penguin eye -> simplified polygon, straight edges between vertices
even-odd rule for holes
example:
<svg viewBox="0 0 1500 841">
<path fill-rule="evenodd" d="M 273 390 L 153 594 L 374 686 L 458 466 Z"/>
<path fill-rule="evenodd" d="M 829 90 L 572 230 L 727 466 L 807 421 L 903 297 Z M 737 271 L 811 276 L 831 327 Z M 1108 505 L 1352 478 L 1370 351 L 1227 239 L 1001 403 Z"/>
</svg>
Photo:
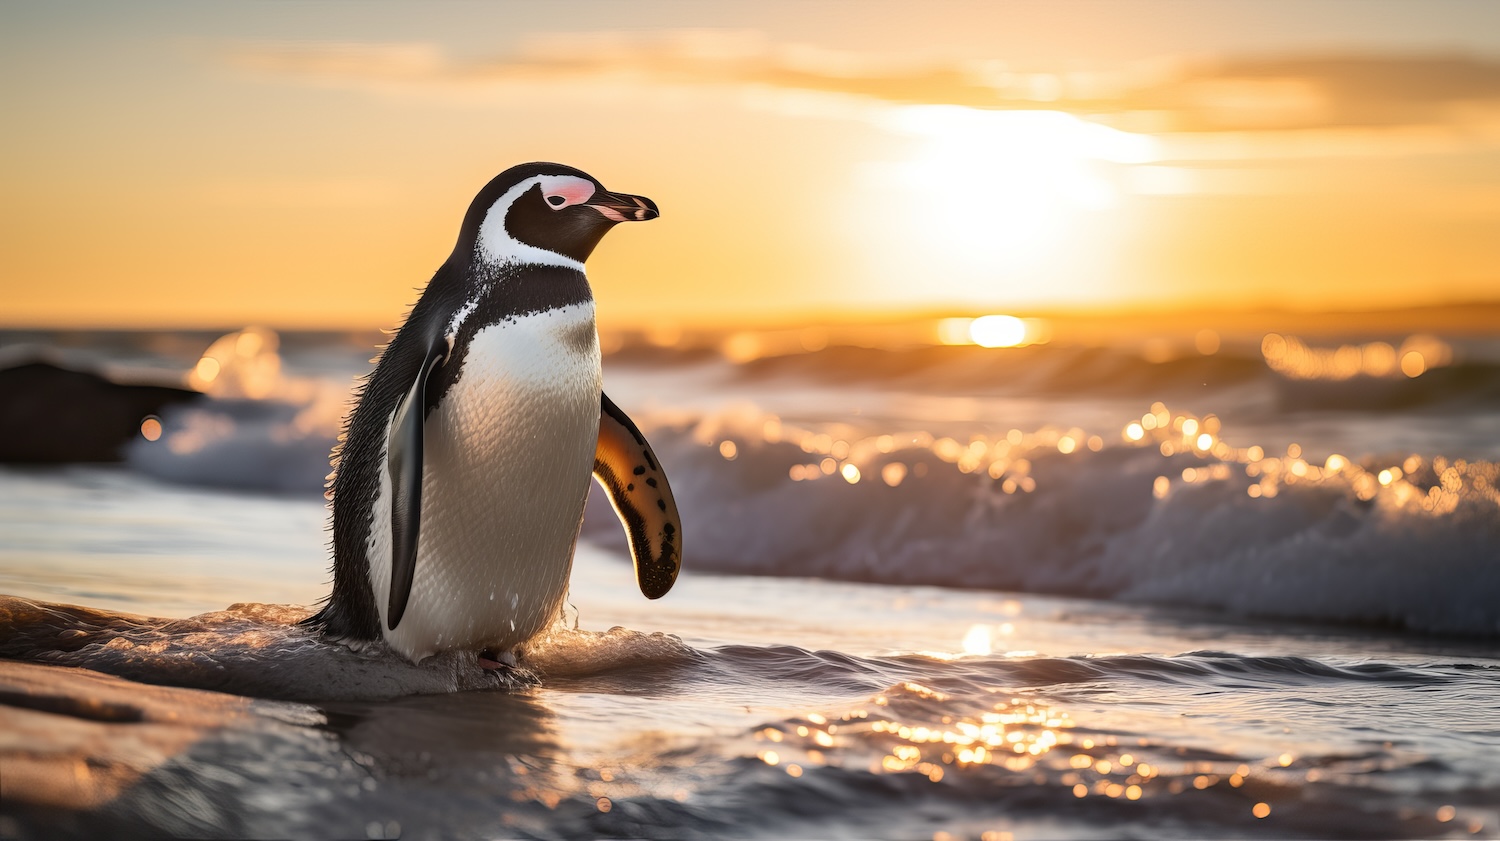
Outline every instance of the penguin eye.
<svg viewBox="0 0 1500 841">
<path fill-rule="evenodd" d="M 591 181 L 571 175 L 542 175 L 535 178 L 542 195 L 550 209 L 558 210 L 587 202 L 594 194 L 597 188 Z"/>
</svg>

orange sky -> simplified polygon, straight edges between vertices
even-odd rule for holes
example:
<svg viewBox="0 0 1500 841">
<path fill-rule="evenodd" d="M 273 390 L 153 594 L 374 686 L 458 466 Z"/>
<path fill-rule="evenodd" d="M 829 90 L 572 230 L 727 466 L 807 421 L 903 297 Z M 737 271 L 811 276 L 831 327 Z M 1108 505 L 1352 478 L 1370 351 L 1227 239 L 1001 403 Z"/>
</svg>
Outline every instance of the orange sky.
<svg viewBox="0 0 1500 841">
<path fill-rule="evenodd" d="M 1500 298 L 1500 3 L 1275 3 L 1225 2 L 974 3 L 937 5 L 822 3 L 281 4 L 7 5 L 0 13 L 6 131 L 0 137 L 0 326 L 391 326 L 449 250 L 471 195 L 493 174 L 515 162 L 547 158 L 585 168 L 614 189 L 652 196 L 663 218 L 611 233 L 589 265 L 603 324 L 716 322 L 897 313 L 1203 305 L 1351 309 Z"/>
</svg>

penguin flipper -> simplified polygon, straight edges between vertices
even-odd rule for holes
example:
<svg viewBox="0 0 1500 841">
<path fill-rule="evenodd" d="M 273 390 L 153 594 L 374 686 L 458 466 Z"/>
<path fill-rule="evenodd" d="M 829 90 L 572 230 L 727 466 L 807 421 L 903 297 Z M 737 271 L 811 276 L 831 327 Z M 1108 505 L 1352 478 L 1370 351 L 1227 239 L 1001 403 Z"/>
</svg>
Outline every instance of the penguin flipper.
<svg viewBox="0 0 1500 841">
<path fill-rule="evenodd" d="M 392 512 L 391 575 L 387 617 L 387 630 L 395 630 L 405 611 L 414 579 L 420 525 L 423 466 L 424 423 L 427 403 L 426 394 L 431 373 L 445 360 L 449 349 L 447 342 L 440 338 L 430 345 L 417 376 L 393 418 L 388 440 L 388 462 L 392 494 Z"/>
<path fill-rule="evenodd" d="M 655 599 L 666 594 L 674 584 L 681 565 L 681 521 L 670 486 L 649 444 L 633 422 L 606 395 L 601 393 L 601 413 L 593 476 L 605 490 L 627 533 L 639 587 L 646 598 Z"/>
</svg>

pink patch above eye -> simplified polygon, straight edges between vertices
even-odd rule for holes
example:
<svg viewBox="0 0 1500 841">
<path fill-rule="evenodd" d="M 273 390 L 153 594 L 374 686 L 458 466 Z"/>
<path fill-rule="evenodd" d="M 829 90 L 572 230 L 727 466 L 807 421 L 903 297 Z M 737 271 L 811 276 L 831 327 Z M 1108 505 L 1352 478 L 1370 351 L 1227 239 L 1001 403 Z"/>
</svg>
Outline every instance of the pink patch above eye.
<svg viewBox="0 0 1500 841">
<path fill-rule="evenodd" d="M 584 203 L 595 193 L 595 187 L 591 182 L 578 178 L 566 176 L 548 178 L 544 177 L 542 183 L 544 197 L 552 208 L 561 208 Z M 564 200 L 560 203 L 555 201 L 554 197 L 560 197 Z"/>
</svg>

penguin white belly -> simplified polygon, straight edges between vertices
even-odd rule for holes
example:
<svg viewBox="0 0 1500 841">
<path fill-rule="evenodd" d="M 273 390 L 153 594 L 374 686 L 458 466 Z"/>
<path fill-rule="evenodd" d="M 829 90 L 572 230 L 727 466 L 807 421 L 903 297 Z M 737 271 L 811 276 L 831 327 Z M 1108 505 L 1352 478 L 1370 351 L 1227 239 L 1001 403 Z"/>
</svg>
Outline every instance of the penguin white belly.
<svg viewBox="0 0 1500 841">
<path fill-rule="evenodd" d="M 375 500 L 368 552 L 371 583 L 385 639 L 394 650 L 415 661 L 448 649 L 507 651 L 545 629 L 556 617 L 566 596 L 574 548 L 590 483 L 599 427 L 601 370 L 591 302 L 517 318 L 480 329 L 472 338 L 459 376 L 425 424 L 421 522 L 415 572 L 407 609 L 396 630 L 388 630 L 386 613 L 391 571 L 390 476 L 384 455 L 380 471 L 381 492 Z"/>
</svg>

